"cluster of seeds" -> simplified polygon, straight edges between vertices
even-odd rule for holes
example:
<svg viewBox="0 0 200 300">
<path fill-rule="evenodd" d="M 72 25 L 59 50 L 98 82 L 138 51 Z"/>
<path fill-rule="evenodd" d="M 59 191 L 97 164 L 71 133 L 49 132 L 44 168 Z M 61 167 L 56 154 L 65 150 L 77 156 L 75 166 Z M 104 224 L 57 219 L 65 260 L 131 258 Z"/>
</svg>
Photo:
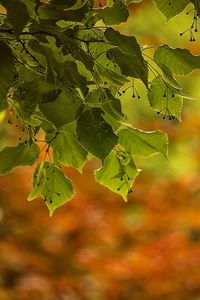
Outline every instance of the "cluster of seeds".
<svg viewBox="0 0 200 300">
<path fill-rule="evenodd" d="M 198 31 L 198 27 L 200 19 L 199 20 L 199 15 L 198 11 L 194 8 L 190 10 L 186 13 L 187 15 L 191 13 L 192 12 L 194 13 L 192 22 L 190 27 L 188 28 L 184 31 L 180 33 L 180 36 L 182 36 L 187 33 L 189 32 L 189 38 L 190 42 L 194 42 L 196 41 L 195 37 L 195 33 L 199 32 Z"/>
</svg>

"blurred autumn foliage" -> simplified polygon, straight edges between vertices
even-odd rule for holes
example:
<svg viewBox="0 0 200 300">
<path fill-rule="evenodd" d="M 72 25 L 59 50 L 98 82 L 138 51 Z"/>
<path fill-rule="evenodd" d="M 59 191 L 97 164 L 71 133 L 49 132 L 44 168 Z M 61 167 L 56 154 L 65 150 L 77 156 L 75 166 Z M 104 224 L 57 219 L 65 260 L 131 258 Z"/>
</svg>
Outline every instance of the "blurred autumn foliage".
<svg viewBox="0 0 200 300">
<path fill-rule="evenodd" d="M 135 183 L 134 192 L 130 195 L 128 203 L 124 203 L 120 198 L 95 182 L 91 171 L 96 165 L 95 161 L 88 163 L 82 175 L 71 169 L 66 169 L 67 174 L 73 179 L 77 193 L 75 199 L 56 211 L 53 217 L 49 218 L 45 205 L 39 200 L 28 203 L 26 197 L 31 188 L 31 168 L 19 168 L 10 174 L 0 178 L 0 300 L 7 300 L 161 300 L 200 300 L 200 137 L 200 121 L 198 113 L 199 101 L 186 102 L 182 123 L 163 121 L 154 115 L 148 114 L 141 103 L 136 103 L 134 112 L 130 111 L 130 119 L 143 129 L 151 130 L 161 128 L 169 134 L 170 144 L 169 163 L 158 157 L 152 158 L 150 163 L 137 161 L 142 165 L 144 170 Z M 165 25 L 164 29 L 159 28 L 160 17 L 153 7 L 145 7 L 147 15 L 143 15 L 143 6 L 135 17 L 133 9 L 133 21 L 124 31 L 129 30 L 149 15 L 150 27 L 155 25 L 150 16 L 156 14 L 158 21 L 154 37 L 148 35 L 148 27 L 140 34 L 145 41 L 161 43 L 173 24 Z M 187 90 L 199 96 L 199 76 L 196 72 L 185 84 Z M 0 133 L 3 140 L 6 125 L 2 124 Z M 198 52 L 200 37 L 199 42 L 193 46 L 193 52 Z M 125 110 L 131 110 L 129 103 L 124 104 Z M 179 20 L 171 22 L 182 22 Z"/>
</svg>

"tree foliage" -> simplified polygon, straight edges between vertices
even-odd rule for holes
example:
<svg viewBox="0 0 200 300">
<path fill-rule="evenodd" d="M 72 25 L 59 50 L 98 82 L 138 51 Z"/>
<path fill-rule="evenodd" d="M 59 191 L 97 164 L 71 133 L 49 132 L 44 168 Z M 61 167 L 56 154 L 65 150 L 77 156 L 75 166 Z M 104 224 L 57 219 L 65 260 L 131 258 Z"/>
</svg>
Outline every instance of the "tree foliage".
<svg viewBox="0 0 200 300">
<path fill-rule="evenodd" d="M 157 46 L 151 58 L 146 53 L 148 47 L 140 45 L 135 37 L 125 35 L 113 26 L 127 21 L 129 15 L 128 4 L 138 5 L 139 0 L 109 0 L 105 3 L 91 0 L 51 0 L 47 1 L 31 0 L 0 0 L 3 10 L 1 15 L 0 36 L 0 109 L 11 111 L 20 121 L 21 134 L 17 147 L 6 147 L 0 153 L 0 173 L 3 174 L 18 166 L 36 164 L 36 169 L 33 176 L 33 190 L 27 199 L 32 200 L 39 196 L 43 198 L 51 214 L 73 196 L 72 182 L 63 174 L 62 166 L 71 166 L 81 171 L 85 162 L 94 156 L 101 161 L 101 168 L 95 172 L 96 180 L 121 196 L 126 200 L 128 193 L 132 191 L 132 185 L 139 172 L 134 162 L 135 156 L 148 157 L 160 152 L 166 159 L 168 141 L 166 133 L 159 131 L 144 131 L 132 128 L 122 110 L 120 96 L 131 88 L 133 100 L 140 97 L 134 81 L 141 81 L 146 89 L 150 107 L 165 118 L 181 120 L 181 112 L 183 100 L 187 96 L 177 81 L 176 75 L 186 75 L 200 67 L 200 57 L 192 55 L 187 49 L 173 48 L 168 45 Z M 190 4 L 194 15 L 191 26 L 179 35 L 189 33 L 191 42 L 195 40 L 194 34 L 198 31 L 198 16 L 200 8 L 200 1 L 178 0 L 155 0 L 154 2 L 158 9 L 169 19 L 181 12 Z M 43 147 L 37 137 L 43 131 L 45 138 Z M 37 162 L 42 152 L 46 153 L 41 163 Z M 12 125 L 12 117 L 7 122 Z"/>
</svg>

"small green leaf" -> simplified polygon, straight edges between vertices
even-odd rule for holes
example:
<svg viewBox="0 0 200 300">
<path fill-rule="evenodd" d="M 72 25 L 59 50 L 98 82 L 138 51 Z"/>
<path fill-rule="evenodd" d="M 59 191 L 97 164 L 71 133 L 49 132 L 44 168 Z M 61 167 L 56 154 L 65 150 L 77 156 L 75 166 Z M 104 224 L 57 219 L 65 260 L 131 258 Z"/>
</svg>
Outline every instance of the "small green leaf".
<svg viewBox="0 0 200 300">
<path fill-rule="evenodd" d="M 33 51 L 33 55 L 34 57 L 36 56 L 41 65 L 47 69 L 47 77 L 48 81 L 52 82 L 56 82 L 56 74 L 58 69 L 59 71 L 59 64 L 55 58 L 53 51 L 54 50 L 49 47 L 44 45 L 36 40 L 32 39 L 28 42 L 28 47 Z"/>
<path fill-rule="evenodd" d="M 102 160 L 104 160 L 106 157 L 117 143 L 118 139 L 117 135 L 113 132 L 112 127 L 107 123 L 105 121 L 103 117 L 103 111 L 97 108 L 93 108 L 84 112 L 83 112 L 77 122 L 77 130 L 76 128 L 78 140 L 82 146 L 94 155 Z"/>
<path fill-rule="evenodd" d="M 36 11 L 35 11 L 37 3 L 37 0 L 20 0 L 20 2 L 24 4 L 26 7 L 28 14 L 33 18 L 37 17 L 36 16 Z"/>
<path fill-rule="evenodd" d="M 73 39 L 73 32 L 71 31 L 67 31 L 67 30 L 63 32 L 57 31 L 53 32 L 57 38 L 57 42 L 62 45 L 62 51 L 64 55 L 67 54 L 71 53 L 72 56 L 77 60 L 82 62 L 89 71 L 93 71 L 94 61 L 92 57 L 87 52 L 83 50 L 83 48 L 79 46 L 76 40 L 77 39 Z"/>
<path fill-rule="evenodd" d="M 162 114 L 163 118 L 167 118 L 172 119 L 175 117 L 180 121 L 181 121 L 181 114 L 183 103 L 183 101 L 181 97 L 176 93 L 175 89 L 173 89 L 164 84 L 163 79 L 162 81 L 160 77 L 156 77 L 152 82 L 150 90 L 148 93 L 148 99 L 150 104 L 152 108 L 158 112 L 158 114 Z"/>
<path fill-rule="evenodd" d="M 43 184 L 41 184 L 43 175 L 44 160 L 41 164 L 39 164 L 35 170 L 33 177 L 33 190 L 29 193 L 27 201 L 31 201 L 40 196 L 44 188 Z"/>
<path fill-rule="evenodd" d="M 60 164 L 66 166 L 71 166 L 81 171 L 84 164 L 86 162 L 87 152 L 86 150 L 82 148 L 82 147 L 77 140 L 75 135 L 70 132 L 65 131 L 61 131 L 52 142 L 53 154 L 54 161 L 56 164 Z"/>
<path fill-rule="evenodd" d="M 0 152 L 0 174 L 4 174 L 8 172 L 14 168 L 20 166 L 32 165 L 37 159 L 39 155 L 40 151 L 38 146 L 36 144 L 32 143 L 31 145 L 23 143 L 21 144 L 20 144 L 16 147 L 6 147 L 1 151 Z"/>
<path fill-rule="evenodd" d="M 58 167 L 47 162 L 44 162 L 37 167 L 33 176 L 33 190 L 28 197 L 28 201 L 33 200 L 39 196 L 43 198 L 49 210 L 50 216 L 52 216 L 55 209 L 63 205 L 72 198 L 74 194 L 73 189 L 71 182 L 63 173 Z"/>
<path fill-rule="evenodd" d="M 100 75 L 103 80 L 109 83 L 113 86 L 120 87 L 124 85 L 126 83 L 130 81 L 125 77 L 125 76 L 117 74 L 117 73 L 99 64 L 96 64 L 96 68 L 97 68 Z"/>
<path fill-rule="evenodd" d="M 173 76 L 169 68 L 166 66 L 162 64 L 157 62 L 157 63 L 161 70 L 163 74 L 163 78 L 165 81 L 165 82 L 169 83 L 169 85 L 176 89 L 181 90 L 182 90 L 182 88 Z"/>
<path fill-rule="evenodd" d="M 67 92 L 62 91 L 58 96 L 56 100 L 55 101 L 43 104 L 40 104 L 39 107 L 44 116 L 58 128 L 66 124 L 68 124 L 78 119 L 79 116 L 83 108 L 83 105 L 80 96 L 69 91 Z"/>
<path fill-rule="evenodd" d="M 168 139 L 167 134 L 161 131 L 144 131 L 137 129 L 133 128 L 129 128 L 127 129 L 123 129 L 119 131 L 119 138 L 120 136 L 119 144 L 128 152 L 132 155 L 144 157 L 149 157 L 155 154 L 161 153 L 166 159 L 168 155 Z"/>
<path fill-rule="evenodd" d="M 122 112 L 120 100 L 116 98 L 112 95 L 110 90 L 106 88 L 97 88 L 99 89 L 92 90 L 87 96 L 85 100 L 86 100 L 86 102 L 94 107 L 100 107 L 104 112 L 108 114 L 114 119 L 118 121 L 124 121 L 125 116 L 124 115 Z"/>
<path fill-rule="evenodd" d="M 137 169 L 131 156 L 124 152 L 119 154 L 115 151 L 113 150 L 105 160 L 104 164 L 101 169 L 96 171 L 95 173 L 95 177 L 97 181 L 108 188 L 112 191 L 122 196 L 126 202 L 127 198 L 128 193 L 132 191 L 132 186 L 135 179 L 139 173 Z"/>
<path fill-rule="evenodd" d="M 173 17 L 177 15 L 182 12 L 185 8 L 190 2 L 189 0 L 175 0 L 177 1 L 171 0 L 154 0 L 154 2 L 156 6 L 165 16 L 168 20 Z"/>
<path fill-rule="evenodd" d="M 64 69 L 63 70 L 61 79 L 65 86 L 74 87 L 80 87 L 83 92 L 84 93 L 85 93 L 87 84 L 86 78 L 79 73 L 76 62 L 70 61 L 65 61 L 65 63 L 60 67 Z"/>
<path fill-rule="evenodd" d="M 55 0 L 54 3 L 58 2 L 58 5 L 52 5 L 48 3 L 46 4 L 40 5 L 38 10 L 40 18 L 46 20 L 59 20 L 72 21 L 79 22 L 83 20 L 85 16 L 88 12 L 90 8 L 90 7 L 87 2 L 85 3 L 85 0 L 83 0 L 85 4 L 82 7 L 75 9 L 70 9 L 72 2 L 70 1 L 68 6 L 68 0 L 63 6 L 63 0 L 59 1 Z M 64 10 L 64 5 L 68 9 Z"/>
<path fill-rule="evenodd" d="M 107 50 L 107 58 L 111 61 L 119 66 L 123 75 L 138 78 L 140 78 L 148 88 L 148 69 L 147 64 L 143 57 L 141 52 L 140 47 L 136 40 L 134 36 L 127 36 L 123 35 L 111 28 L 107 28 L 105 32 L 105 36 L 108 41 L 117 46 L 117 47 Z"/>
<path fill-rule="evenodd" d="M 6 8 L 7 12 L 7 16 L 9 21 L 13 26 L 16 36 L 19 36 L 20 34 L 23 30 L 29 19 L 29 15 L 25 4 L 19 0 L 1 0 L 2 5 Z"/>
<path fill-rule="evenodd" d="M 172 74 L 179 75 L 186 75 L 190 73 L 195 70 L 200 68 L 200 56 L 194 55 L 191 54 L 188 49 L 174 48 L 167 46 L 169 45 L 164 45 L 157 48 L 154 55 L 154 58 L 157 63 L 164 65 L 170 70 Z"/>
<path fill-rule="evenodd" d="M 114 25 L 119 24 L 126 21 L 127 20 L 129 15 L 127 6 L 124 4 L 122 0 L 116 0 L 113 5 L 112 7 L 106 7 L 102 9 L 100 9 L 97 15 L 97 17 L 101 18 L 106 25 Z"/>
<path fill-rule="evenodd" d="M 14 98 L 21 104 L 28 108 L 35 108 L 37 104 L 41 104 L 47 102 L 51 102 L 55 101 L 58 96 L 61 92 L 61 90 L 56 83 L 49 82 L 42 76 L 38 75 L 26 68 L 21 68 L 19 74 L 19 83 L 15 85 L 15 87 Z"/>
</svg>

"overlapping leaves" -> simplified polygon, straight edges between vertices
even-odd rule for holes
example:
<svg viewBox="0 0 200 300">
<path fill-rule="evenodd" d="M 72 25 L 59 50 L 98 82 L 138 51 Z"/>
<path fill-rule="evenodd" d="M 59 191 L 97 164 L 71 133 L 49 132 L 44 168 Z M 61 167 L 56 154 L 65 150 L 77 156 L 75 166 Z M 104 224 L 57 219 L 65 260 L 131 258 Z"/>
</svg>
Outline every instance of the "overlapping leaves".
<svg viewBox="0 0 200 300">
<path fill-rule="evenodd" d="M 150 64 L 135 36 L 128 36 L 111 27 L 127 20 L 129 15 L 128 4 L 136 5 L 141 0 L 109 0 L 105 6 L 99 6 L 91 0 L 54 0 L 48 1 L 30 0 L 0 1 L 6 12 L 0 26 L 0 70 L 0 111 L 9 106 L 16 118 L 20 120 L 23 132 L 18 146 L 4 148 L 0 153 L 0 173 L 3 174 L 18 166 L 35 164 L 41 153 L 42 161 L 36 168 L 33 178 L 33 190 L 29 196 L 30 201 L 40 196 L 44 199 L 51 216 L 55 209 L 70 199 L 74 194 L 71 182 L 59 167 L 71 166 L 81 171 L 88 158 L 95 157 L 101 161 L 101 168 L 95 172 L 96 180 L 125 199 L 132 190 L 133 183 L 139 172 L 134 161 L 135 156 L 148 157 L 160 153 L 167 159 L 168 137 L 162 131 L 144 132 L 129 125 L 123 112 L 123 103 L 119 97 L 131 88 L 134 94 L 138 93 L 134 85 L 135 79 L 142 81 L 146 88 L 150 106 L 165 118 L 181 120 L 182 99 L 185 95 L 175 76 L 184 75 L 200 68 L 199 56 L 195 56 L 187 50 L 164 45 L 157 48 L 153 57 L 155 67 Z M 154 0 L 156 5 L 168 19 L 181 12 L 187 5 L 189 1 L 165 1 Z M 45 136 L 45 141 L 38 141 L 38 135 L 42 130 Z M 195 1 L 191 1 L 197 11 L 199 7 Z M 44 142 L 43 147 L 39 142 Z"/>
</svg>

